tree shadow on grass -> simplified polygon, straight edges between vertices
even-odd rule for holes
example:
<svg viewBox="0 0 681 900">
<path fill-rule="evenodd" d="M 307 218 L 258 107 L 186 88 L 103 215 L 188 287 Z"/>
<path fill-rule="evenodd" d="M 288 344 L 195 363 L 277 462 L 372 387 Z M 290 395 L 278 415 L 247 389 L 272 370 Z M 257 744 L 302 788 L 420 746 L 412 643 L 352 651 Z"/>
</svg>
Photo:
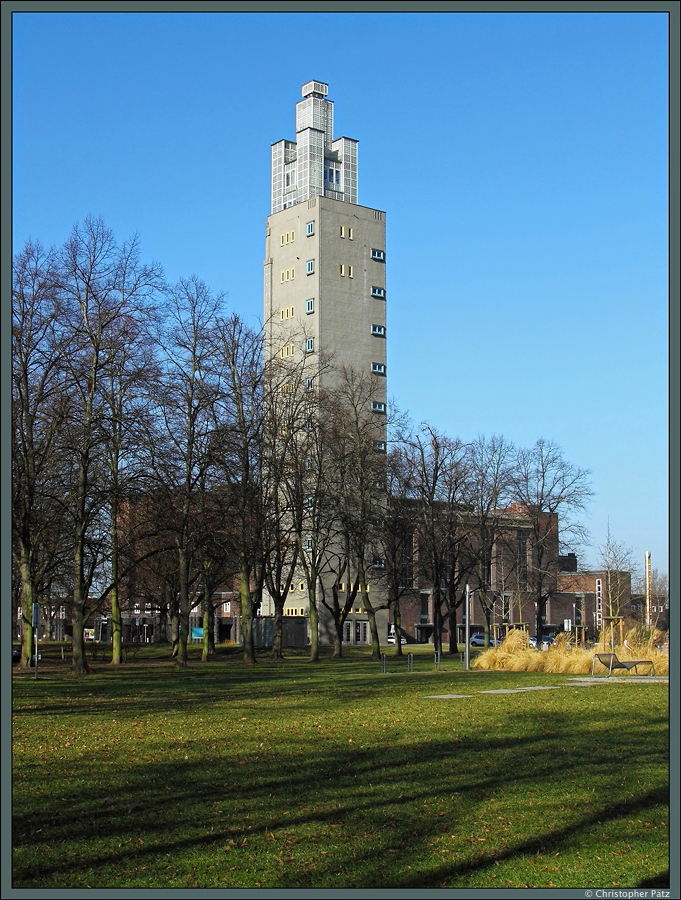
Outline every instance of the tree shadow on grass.
<svg viewBox="0 0 681 900">
<path fill-rule="evenodd" d="M 79 790 L 66 804 L 58 795 L 63 789 L 63 772 L 41 775 L 40 835 L 36 830 L 36 805 L 17 808 L 14 820 L 15 846 L 41 854 L 40 886 L 47 886 L 89 870 L 99 886 L 114 886 L 116 869 L 144 859 L 157 866 L 160 875 L 168 855 L 174 860 L 202 851 L 218 872 L 224 865 L 224 843 L 246 837 L 269 859 L 268 836 L 297 829 L 312 834 L 340 826 L 344 839 L 327 860 L 320 853 L 308 871 L 272 869 L 263 873 L 267 887 L 337 887 L 339 871 L 353 887 L 450 887 L 503 862 L 570 844 L 593 828 L 665 805 L 667 792 L 659 785 L 641 783 L 633 796 L 621 787 L 622 758 L 638 772 L 661 761 L 660 737 L 649 725 L 614 709 L 603 716 L 614 726 L 604 741 L 604 722 L 576 724 L 573 716 L 552 711 L 550 730 L 530 712 L 514 734 L 490 734 L 481 723 L 459 739 L 429 738 L 427 733 L 411 741 L 389 732 L 351 747 L 343 734 L 320 734 L 316 742 L 296 732 L 267 750 L 216 744 L 215 736 L 180 742 L 163 758 L 127 767 L 123 786 L 92 757 L 72 760 L 67 765 Z M 522 792 L 534 797 L 538 786 L 558 800 L 581 790 L 582 780 L 600 787 L 587 809 L 564 809 L 543 827 L 531 822 L 532 835 L 518 835 L 511 821 L 504 837 L 506 845 L 482 854 L 469 841 L 474 821 L 487 805 Z M 78 853 L 76 858 L 56 860 L 44 847 L 86 845 L 95 838 L 108 842 L 106 854 Z M 433 861 L 432 842 L 448 832 L 457 836 L 457 862 Z M 17 863 L 17 887 L 36 885 L 35 873 Z M 430 857 L 429 871 L 418 871 L 418 861 Z M 579 777 L 570 764 L 579 755 Z"/>
</svg>

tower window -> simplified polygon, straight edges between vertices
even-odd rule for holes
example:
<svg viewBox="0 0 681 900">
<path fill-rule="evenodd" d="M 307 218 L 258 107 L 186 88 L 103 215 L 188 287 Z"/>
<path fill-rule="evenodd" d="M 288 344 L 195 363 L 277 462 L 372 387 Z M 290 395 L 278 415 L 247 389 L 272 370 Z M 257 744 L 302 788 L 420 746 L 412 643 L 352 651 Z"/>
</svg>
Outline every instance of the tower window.
<svg viewBox="0 0 681 900">
<path fill-rule="evenodd" d="M 372 324 L 371 329 L 371 334 L 375 336 L 385 336 L 386 332 L 385 326 L 376 324 Z"/>
<path fill-rule="evenodd" d="M 314 351 L 314 338 L 310 337 L 306 339 L 305 347 L 306 353 L 310 353 Z"/>
<path fill-rule="evenodd" d="M 354 227 L 350 226 L 348 228 L 348 238 L 349 240 L 353 240 L 353 228 Z"/>
<path fill-rule="evenodd" d="M 371 291 L 371 296 L 379 298 L 385 298 L 385 289 L 381 287 L 376 286 L 372 286 Z"/>
<path fill-rule="evenodd" d="M 379 374 L 386 374 L 386 368 L 385 364 L 380 363 L 376 362 L 372 362 L 371 369 L 372 373 Z"/>
<path fill-rule="evenodd" d="M 348 276 L 349 278 L 353 278 L 354 276 L 353 266 L 349 264 L 348 269 Z"/>
<path fill-rule="evenodd" d="M 382 402 L 376 401 L 372 401 L 372 412 L 385 413 L 386 409 L 386 404 Z"/>
<path fill-rule="evenodd" d="M 307 260 L 306 265 L 306 274 L 309 275 L 314 273 L 314 260 Z"/>
<path fill-rule="evenodd" d="M 385 261 L 385 253 L 383 250 L 372 248 L 371 251 L 371 259 L 378 261 Z"/>
<path fill-rule="evenodd" d="M 345 238 L 345 226 L 341 224 L 339 227 L 340 233 L 340 238 Z"/>
<path fill-rule="evenodd" d="M 340 274 L 342 277 L 345 276 L 345 265 L 341 263 L 340 266 Z"/>
<path fill-rule="evenodd" d="M 315 229 L 315 225 L 314 221 L 310 221 L 306 223 L 306 236 L 310 236 L 314 235 Z"/>
<path fill-rule="evenodd" d="M 310 314 L 314 312 L 314 298 L 311 298 L 306 301 L 306 314 Z"/>
<path fill-rule="evenodd" d="M 376 440 L 378 441 L 373 441 L 373 449 L 378 452 L 386 452 L 386 444 L 384 441 L 380 441 Z"/>
<path fill-rule="evenodd" d="M 313 378 L 309 377 L 305 379 L 305 384 L 307 392 L 308 391 L 312 391 L 313 389 Z"/>
</svg>

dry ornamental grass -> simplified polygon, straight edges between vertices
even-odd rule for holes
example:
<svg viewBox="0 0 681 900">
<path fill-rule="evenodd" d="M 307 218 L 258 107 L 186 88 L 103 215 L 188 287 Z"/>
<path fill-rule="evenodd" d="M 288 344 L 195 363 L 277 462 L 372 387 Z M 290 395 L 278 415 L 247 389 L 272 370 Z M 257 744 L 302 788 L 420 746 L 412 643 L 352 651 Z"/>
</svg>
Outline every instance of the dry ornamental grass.
<svg viewBox="0 0 681 900">
<path fill-rule="evenodd" d="M 669 675 L 669 650 L 659 648 L 666 638 L 662 632 L 640 628 L 633 628 L 626 633 L 625 644 L 612 646 L 609 630 L 600 634 L 597 642 L 588 650 L 578 645 L 573 632 L 565 632 L 557 635 L 554 641 L 546 651 L 541 651 L 529 646 L 527 634 L 519 630 L 510 631 L 499 646 L 492 647 L 480 654 L 472 664 L 473 668 L 485 670 L 502 669 L 515 672 L 539 672 L 574 675 L 591 674 L 593 657 L 597 653 L 615 652 L 620 660 L 652 660 L 657 675 Z M 601 675 L 608 670 L 597 660 L 594 672 Z M 616 675 L 634 675 L 639 674 L 634 670 L 618 670 Z"/>
</svg>

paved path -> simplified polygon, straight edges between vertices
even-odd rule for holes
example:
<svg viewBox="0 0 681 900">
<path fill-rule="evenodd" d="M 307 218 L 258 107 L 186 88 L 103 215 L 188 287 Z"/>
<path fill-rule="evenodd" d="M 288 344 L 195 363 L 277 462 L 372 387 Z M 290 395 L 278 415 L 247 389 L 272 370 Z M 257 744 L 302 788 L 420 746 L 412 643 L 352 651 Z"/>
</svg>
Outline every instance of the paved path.
<svg viewBox="0 0 681 900">
<path fill-rule="evenodd" d="M 523 687 L 512 689 L 497 689 L 478 691 L 468 694 L 449 694 L 427 695 L 426 699 L 461 699 L 470 697 L 476 694 L 511 694 L 531 691 L 552 690 L 558 690 L 565 686 L 578 687 L 586 687 L 601 684 L 624 683 L 661 683 L 668 684 L 669 680 L 668 676 L 574 676 L 562 685 L 544 686 L 540 685 Z"/>
</svg>

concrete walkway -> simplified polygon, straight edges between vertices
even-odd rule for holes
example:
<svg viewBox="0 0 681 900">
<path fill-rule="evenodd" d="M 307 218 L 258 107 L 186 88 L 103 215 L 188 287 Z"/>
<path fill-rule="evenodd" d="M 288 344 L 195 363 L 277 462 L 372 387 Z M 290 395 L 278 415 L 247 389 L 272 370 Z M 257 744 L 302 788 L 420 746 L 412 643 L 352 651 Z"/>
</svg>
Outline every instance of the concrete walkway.
<svg viewBox="0 0 681 900">
<path fill-rule="evenodd" d="M 522 687 L 511 689 L 497 689 L 478 691 L 468 694 L 449 694 L 427 695 L 425 699 L 461 699 L 471 697 L 477 694 L 512 694 L 532 691 L 553 690 L 558 690 L 564 687 L 586 687 L 599 684 L 626 683 L 656 683 L 668 684 L 669 676 L 605 676 L 567 676 L 571 679 L 562 685 L 542 685 Z"/>
</svg>

